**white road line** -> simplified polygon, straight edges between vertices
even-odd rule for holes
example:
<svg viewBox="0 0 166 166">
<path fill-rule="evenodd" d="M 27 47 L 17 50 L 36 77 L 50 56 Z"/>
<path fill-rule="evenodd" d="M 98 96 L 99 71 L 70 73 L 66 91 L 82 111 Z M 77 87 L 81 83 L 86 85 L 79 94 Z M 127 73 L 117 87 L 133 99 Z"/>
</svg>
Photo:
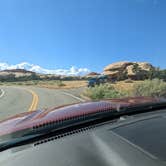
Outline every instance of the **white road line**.
<svg viewBox="0 0 166 166">
<path fill-rule="evenodd" d="M 1 98 L 4 96 L 5 92 L 3 89 L 0 89 L 1 92 L 0 97 Z"/>
<path fill-rule="evenodd" d="M 75 99 L 76 99 L 82 102 L 85 102 L 85 100 L 81 98 L 78 97 L 66 92 L 61 92 L 64 94 L 74 98 Z"/>
</svg>

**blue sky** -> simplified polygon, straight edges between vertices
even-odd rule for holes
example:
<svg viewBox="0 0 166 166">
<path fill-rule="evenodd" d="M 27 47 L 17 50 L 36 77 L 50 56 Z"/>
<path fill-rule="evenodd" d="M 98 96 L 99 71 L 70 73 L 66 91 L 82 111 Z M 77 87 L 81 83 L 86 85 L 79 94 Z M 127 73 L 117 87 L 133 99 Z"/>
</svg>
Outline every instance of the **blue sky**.
<svg viewBox="0 0 166 166">
<path fill-rule="evenodd" d="M 0 62 L 4 62 L 12 64 L 16 64 L 24 61 L 42 66 L 49 69 L 56 68 L 67 68 L 71 66 L 84 67 L 88 68 L 93 71 L 101 71 L 104 66 L 117 61 L 147 61 L 162 68 L 166 68 L 166 0 L 6 0 L 4 1 L 0 1 Z"/>
</svg>

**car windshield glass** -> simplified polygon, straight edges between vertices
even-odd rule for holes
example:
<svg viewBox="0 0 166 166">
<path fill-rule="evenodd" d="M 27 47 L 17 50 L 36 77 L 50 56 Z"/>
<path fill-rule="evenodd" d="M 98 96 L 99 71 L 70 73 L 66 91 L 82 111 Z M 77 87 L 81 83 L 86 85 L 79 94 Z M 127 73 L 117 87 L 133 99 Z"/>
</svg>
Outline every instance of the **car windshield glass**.
<svg viewBox="0 0 166 166">
<path fill-rule="evenodd" d="M 64 119 L 66 120 L 77 118 L 78 122 L 87 120 L 86 118 L 96 111 L 102 115 L 116 106 L 113 111 L 120 111 L 121 106 L 134 106 L 145 101 L 151 101 L 151 105 L 148 105 L 148 109 L 153 109 L 153 104 L 166 99 L 166 49 L 165 45 L 166 41 L 166 1 L 162 0 L 5 0 L 0 2 L 0 135 L 7 133 L 12 135 L 7 139 L 12 139 L 14 132 L 19 132 L 23 130 L 38 131 L 41 135 L 42 130 L 50 130 L 46 126 L 52 125 L 54 128 L 54 122 L 61 124 Z M 153 124 L 153 133 L 157 133 L 157 130 Z M 142 106 L 141 111 L 145 110 Z M 135 130 L 130 132 L 134 134 Z"/>
</svg>

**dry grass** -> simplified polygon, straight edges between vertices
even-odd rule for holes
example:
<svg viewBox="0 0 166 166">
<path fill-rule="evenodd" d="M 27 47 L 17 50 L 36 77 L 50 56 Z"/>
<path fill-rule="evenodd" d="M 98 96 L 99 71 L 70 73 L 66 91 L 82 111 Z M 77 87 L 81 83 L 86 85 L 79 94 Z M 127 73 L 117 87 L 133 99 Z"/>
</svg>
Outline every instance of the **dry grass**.
<svg viewBox="0 0 166 166">
<path fill-rule="evenodd" d="M 64 81 L 56 80 L 52 80 L 50 81 L 27 81 L 11 82 L 0 82 L 0 85 L 11 86 L 35 86 L 48 88 L 53 89 L 64 89 L 77 88 L 87 86 L 87 81 L 83 80 L 73 81 Z"/>
<path fill-rule="evenodd" d="M 56 82 L 58 81 L 42 81 L 38 83 L 37 86 L 44 87 L 44 88 L 57 89 L 62 89 L 66 88 L 64 89 L 76 88 L 83 87 L 87 85 L 87 81 L 62 81 L 62 84 L 58 83 Z"/>
<path fill-rule="evenodd" d="M 12 82 L 0 82 L 0 85 L 10 85 L 27 86 L 36 86 L 48 88 L 53 89 L 64 89 L 64 88 L 68 89 L 73 88 L 77 88 L 87 86 L 87 81 L 83 80 L 67 81 L 60 81 L 53 80 L 49 81 L 28 81 Z M 124 81 L 121 81 L 117 82 L 114 84 L 110 84 L 112 85 L 118 90 L 123 92 L 130 91 L 132 90 L 135 83 L 144 82 L 142 81 L 134 81 L 131 83 L 127 83 Z"/>
<path fill-rule="evenodd" d="M 39 81 L 39 83 L 37 85 L 42 87 L 55 89 L 58 88 L 58 89 L 61 88 L 75 88 L 87 86 L 87 81 L 63 81 L 61 82 L 65 85 L 63 86 L 59 86 L 57 83 L 57 81 Z M 136 83 L 140 82 L 140 83 L 144 81 L 134 81 L 131 83 L 127 83 L 124 81 L 120 81 L 118 82 L 114 83 L 116 84 L 110 84 L 113 85 L 117 90 L 122 91 L 129 91 L 133 89 L 133 85 Z"/>
<path fill-rule="evenodd" d="M 131 83 L 127 83 L 124 81 L 120 81 L 114 84 L 112 84 L 117 90 L 125 92 L 132 91 L 134 86 L 134 84 L 138 83 L 142 83 L 144 81 L 134 81 Z"/>
</svg>

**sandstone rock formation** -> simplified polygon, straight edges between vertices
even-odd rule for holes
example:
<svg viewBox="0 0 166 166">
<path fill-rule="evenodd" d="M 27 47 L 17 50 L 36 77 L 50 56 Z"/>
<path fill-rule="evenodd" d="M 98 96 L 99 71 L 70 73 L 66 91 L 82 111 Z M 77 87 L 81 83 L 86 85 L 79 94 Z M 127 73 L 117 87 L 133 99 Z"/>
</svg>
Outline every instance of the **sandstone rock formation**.
<svg viewBox="0 0 166 166">
<path fill-rule="evenodd" d="M 85 76 L 87 78 L 91 78 L 99 76 L 100 74 L 95 72 L 91 72 Z"/>
<path fill-rule="evenodd" d="M 28 76 L 33 75 L 31 74 L 35 74 L 35 72 L 29 71 L 22 69 L 13 69 L 9 70 L 4 70 L 0 71 L 0 76 L 7 76 L 13 74 L 11 75 L 15 75 L 15 77 Z"/>
<path fill-rule="evenodd" d="M 109 76 L 109 78 L 113 80 L 117 80 L 132 79 L 138 80 L 139 79 L 145 79 L 147 77 L 148 73 L 148 71 L 156 69 L 149 63 L 145 62 L 129 62 L 125 61 L 123 62 L 119 62 L 111 64 L 105 67 L 104 70 L 103 74 Z"/>
</svg>

